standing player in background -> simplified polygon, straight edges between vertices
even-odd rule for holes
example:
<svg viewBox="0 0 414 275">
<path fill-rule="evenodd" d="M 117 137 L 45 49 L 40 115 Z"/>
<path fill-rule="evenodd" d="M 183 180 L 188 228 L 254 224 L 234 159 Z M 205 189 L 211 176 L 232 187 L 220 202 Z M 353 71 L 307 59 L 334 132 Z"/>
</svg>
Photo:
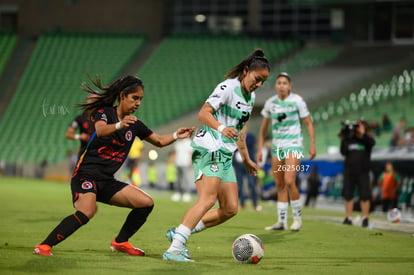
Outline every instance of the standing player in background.
<svg viewBox="0 0 414 275">
<path fill-rule="evenodd" d="M 85 149 L 88 142 L 90 138 L 95 131 L 94 123 L 90 119 L 91 114 L 89 111 L 85 111 L 76 117 L 68 128 L 66 134 L 66 138 L 74 140 L 80 140 L 80 147 L 78 153 L 79 157 Z M 87 97 L 86 104 L 90 104 L 97 99 L 97 94 L 91 94 Z M 76 133 L 78 129 L 80 133 Z"/>
<path fill-rule="evenodd" d="M 298 171 L 306 167 L 300 165 L 300 160 L 303 155 L 301 120 L 305 123 L 310 140 L 309 159 L 313 159 L 316 154 L 316 150 L 313 123 L 305 102 L 299 95 L 291 92 L 292 85 L 290 76 L 286 73 L 280 73 L 276 80 L 275 87 L 277 94 L 267 100 L 261 113 L 263 117 L 258 142 L 257 162 L 262 161 L 262 149 L 270 122 L 272 122 L 272 167 L 274 179 L 277 187 L 277 207 L 278 221 L 274 224 L 265 228 L 267 230 L 287 230 L 288 205 L 290 201 L 294 221 L 290 228 L 292 231 L 299 231 L 302 225 L 300 194 L 296 185 L 296 175 Z"/>
<path fill-rule="evenodd" d="M 175 163 L 177 171 L 177 178 L 175 187 L 176 193 L 172 197 L 172 201 L 177 201 L 181 200 L 184 202 L 191 202 L 191 189 L 190 185 L 192 180 L 192 154 L 191 139 L 187 139 L 183 139 L 178 141 L 174 144 L 176 154 L 175 155 Z"/>
<path fill-rule="evenodd" d="M 177 228 L 173 228 L 167 231 L 166 236 L 172 243 L 168 249 L 163 255 L 163 260 L 192 262 L 186 246 L 186 242 L 191 234 L 222 223 L 234 216 L 238 210 L 238 194 L 237 183 L 232 163 L 233 153 L 237 148 L 241 155 L 245 168 L 252 174 L 256 174 L 258 167 L 250 158 L 245 143 L 245 125 L 249 118 L 252 110 L 255 98 L 254 90 L 263 85 L 270 72 L 270 66 L 262 50 L 258 49 L 243 60 L 225 75 L 226 80 L 218 84 L 199 112 L 198 117 L 204 125 L 192 141 L 193 153 L 192 159 L 198 199 L 196 203 L 186 212 Z M 219 203 L 219 208 L 211 210 L 217 199 Z"/>
<path fill-rule="evenodd" d="M 178 139 L 189 137 L 195 128 L 180 128 L 172 134 L 160 136 L 153 132 L 142 122 L 132 115 L 139 107 L 144 96 L 144 86 L 141 80 L 134 76 L 126 76 L 115 81 L 108 87 L 103 87 L 99 79 L 93 82 L 104 93 L 98 93 L 85 85 L 85 90 L 98 96 L 94 102 L 82 105 L 85 109 L 93 114 L 96 130 L 78 161 L 77 166 L 73 174 L 71 184 L 75 213 L 64 218 L 58 226 L 39 244 L 34 249 L 34 254 L 52 256 L 51 248 L 64 240 L 92 218 L 97 211 L 97 201 L 108 204 L 132 209 L 119 233 L 110 244 L 112 250 L 126 253 L 130 255 L 139 256 L 145 255 L 143 250 L 134 247 L 127 241 L 145 222 L 152 210 L 154 203 L 151 197 L 140 189 L 114 179 L 114 174 L 126 159 L 135 137 L 141 138 L 156 146 L 161 147 L 171 144 Z M 113 106 L 117 100 L 119 105 Z"/>
</svg>

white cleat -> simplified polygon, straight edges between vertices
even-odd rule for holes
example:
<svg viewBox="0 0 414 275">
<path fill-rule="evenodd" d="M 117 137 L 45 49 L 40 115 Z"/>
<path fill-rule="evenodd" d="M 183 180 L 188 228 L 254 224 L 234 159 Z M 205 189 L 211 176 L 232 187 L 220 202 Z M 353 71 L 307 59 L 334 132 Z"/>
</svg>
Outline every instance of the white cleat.
<svg viewBox="0 0 414 275">
<path fill-rule="evenodd" d="M 302 221 L 300 220 L 294 220 L 294 221 L 290 228 L 293 231 L 299 231 L 301 229 L 302 225 Z"/>
<path fill-rule="evenodd" d="M 285 224 L 281 222 L 278 222 L 270 226 L 266 227 L 265 226 L 265 230 L 271 231 L 272 230 L 286 230 L 287 228 L 287 224 Z"/>
</svg>

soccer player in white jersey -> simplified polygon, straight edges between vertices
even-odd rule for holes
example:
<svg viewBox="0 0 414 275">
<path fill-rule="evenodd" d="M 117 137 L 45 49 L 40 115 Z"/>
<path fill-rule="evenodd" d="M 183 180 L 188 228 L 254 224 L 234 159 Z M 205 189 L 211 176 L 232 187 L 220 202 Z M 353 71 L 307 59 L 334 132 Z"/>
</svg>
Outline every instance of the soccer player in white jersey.
<svg viewBox="0 0 414 275">
<path fill-rule="evenodd" d="M 255 175 L 258 169 L 256 163 L 250 159 L 244 137 L 246 129 L 245 125 L 249 118 L 252 110 L 255 98 L 254 90 L 263 85 L 270 72 L 270 66 L 262 50 L 257 49 L 232 69 L 225 76 L 226 80 L 218 84 L 199 112 L 198 117 L 204 125 L 194 138 L 192 143 L 193 151 L 193 167 L 198 198 L 195 204 L 187 210 L 181 221 L 180 225 L 167 231 L 166 236 L 171 243 L 170 247 L 163 255 L 163 260 L 192 262 L 186 246 L 187 240 L 191 234 L 222 223 L 234 216 L 238 210 L 238 187 L 232 163 L 233 152 L 238 149 L 242 157 L 244 165 L 250 174 Z M 211 210 L 217 199 L 219 203 L 219 208 Z"/>
<path fill-rule="evenodd" d="M 289 197 L 292 210 L 293 218 L 293 223 L 289 229 L 296 231 L 300 230 L 302 224 L 300 194 L 296 185 L 296 175 L 298 171 L 305 171 L 307 166 L 300 165 L 300 159 L 304 157 L 303 152 L 302 139 L 301 120 L 305 123 L 310 140 L 309 159 L 313 159 L 316 154 L 316 150 L 313 123 L 305 101 L 298 95 L 291 92 L 292 87 L 291 78 L 287 73 L 280 73 L 276 80 L 275 87 L 277 94 L 273 96 L 266 101 L 261 113 L 263 117 L 258 140 L 258 145 L 257 162 L 262 161 L 262 150 L 265 138 L 267 134 L 269 124 L 271 121 L 272 129 L 272 169 L 277 188 L 277 205 L 278 221 L 274 224 L 265 228 L 267 230 L 287 230 L 287 224 Z"/>
</svg>

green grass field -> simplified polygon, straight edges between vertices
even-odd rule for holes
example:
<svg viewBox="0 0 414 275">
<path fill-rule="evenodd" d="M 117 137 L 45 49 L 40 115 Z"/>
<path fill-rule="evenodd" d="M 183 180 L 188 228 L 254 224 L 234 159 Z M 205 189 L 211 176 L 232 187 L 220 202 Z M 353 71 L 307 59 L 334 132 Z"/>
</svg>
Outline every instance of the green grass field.
<svg viewBox="0 0 414 275">
<path fill-rule="evenodd" d="M 310 209 L 304 209 L 304 227 L 300 232 L 280 231 L 269 232 L 262 229 L 275 221 L 275 205 L 263 204 L 263 211 L 255 212 L 249 209 L 241 211 L 231 220 L 219 226 L 191 236 L 188 247 L 196 263 L 167 262 L 162 260 L 162 254 L 169 245 L 163 234 L 167 229 L 178 224 L 183 213 L 191 205 L 187 203 L 176 203 L 169 200 L 171 193 L 149 190 L 155 201 L 156 205 L 147 222 L 130 242 L 146 251 L 147 257 L 134 257 L 121 253 L 113 253 L 109 248 L 109 242 L 115 237 L 129 210 L 100 204 L 97 215 L 85 226 L 53 249 L 54 257 L 32 255 L 33 247 L 45 238 L 61 219 L 74 212 L 72 207 L 69 185 L 60 183 L 18 178 L 0 177 L 1 224 L 0 229 L 0 274 L 194 274 L 414 274 L 414 239 L 411 234 L 365 229 L 355 226 L 345 226 L 337 222 L 322 221 L 320 217 L 342 217 L 343 213 L 333 211 Z M 235 262 L 231 254 L 231 245 L 235 238 L 243 233 L 252 233 L 261 238 L 265 246 L 265 256 L 258 265 L 242 265 Z M 384 219 L 384 217 L 373 217 L 372 219 Z"/>
</svg>

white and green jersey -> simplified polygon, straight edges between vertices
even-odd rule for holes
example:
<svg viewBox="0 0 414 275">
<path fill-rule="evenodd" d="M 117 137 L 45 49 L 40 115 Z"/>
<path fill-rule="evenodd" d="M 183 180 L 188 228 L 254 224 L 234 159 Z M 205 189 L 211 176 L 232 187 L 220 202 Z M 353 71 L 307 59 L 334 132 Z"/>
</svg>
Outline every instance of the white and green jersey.
<svg viewBox="0 0 414 275">
<path fill-rule="evenodd" d="M 236 78 L 232 79 L 228 79 L 217 85 L 213 92 L 206 101 L 206 103 L 210 104 L 215 111 L 213 115 L 218 122 L 227 127 L 234 127 L 237 131 L 241 130 L 248 120 L 254 104 L 255 98 L 255 93 L 246 94 L 242 92 L 240 81 Z M 231 156 L 237 148 L 236 142 L 238 138 L 229 139 L 216 130 L 204 125 L 194 138 L 192 144 L 193 148 L 199 150 L 212 152 L 219 151 L 224 154 Z"/>
<path fill-rule="evenodd" d="M 279 149 L 302 148 L 302 140 L 301 123 L 300 119 L 306 117 L 310 114 L 306 104 L 303 99 L 298 94 L 290 93 L 288 97 L 284 100 L 279 99 L 278 95 L 273 96 L 266 101 L 264 107 L 261 112 L 261 115 L 266 118 L 270 118 L 272 123 L 272 145 Z"/>
</svg>

